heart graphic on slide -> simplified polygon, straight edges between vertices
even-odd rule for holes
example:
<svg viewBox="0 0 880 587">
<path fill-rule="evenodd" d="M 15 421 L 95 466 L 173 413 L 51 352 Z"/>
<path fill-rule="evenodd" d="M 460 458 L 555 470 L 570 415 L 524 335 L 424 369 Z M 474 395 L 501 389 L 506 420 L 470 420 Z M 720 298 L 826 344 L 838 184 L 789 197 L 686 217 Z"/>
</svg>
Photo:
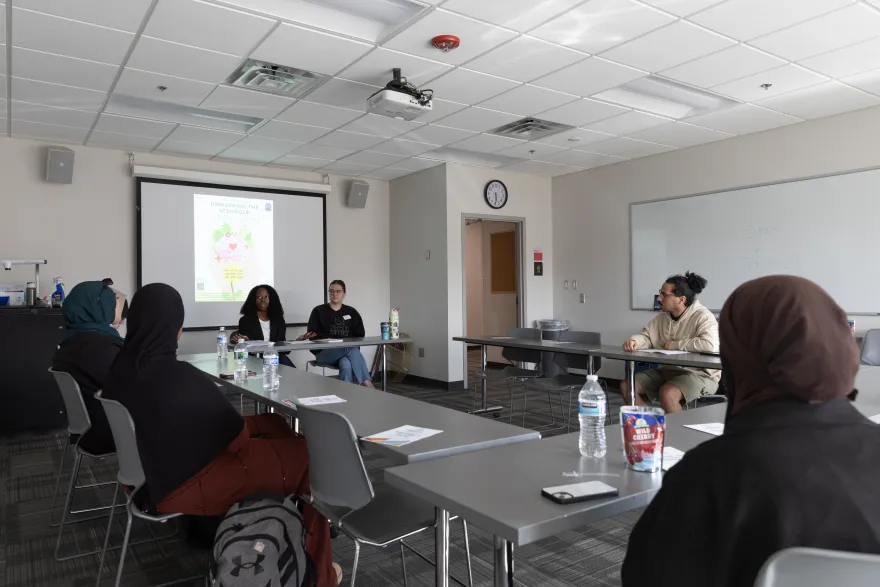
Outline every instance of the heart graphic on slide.
<svg viewBox="0 0 880 587">
<path fill-rule="evenodd" d="M 231 250 L 235 250 L 237 247 L 237 243 L 231 243 L 228 245 Z"/>
</svg>

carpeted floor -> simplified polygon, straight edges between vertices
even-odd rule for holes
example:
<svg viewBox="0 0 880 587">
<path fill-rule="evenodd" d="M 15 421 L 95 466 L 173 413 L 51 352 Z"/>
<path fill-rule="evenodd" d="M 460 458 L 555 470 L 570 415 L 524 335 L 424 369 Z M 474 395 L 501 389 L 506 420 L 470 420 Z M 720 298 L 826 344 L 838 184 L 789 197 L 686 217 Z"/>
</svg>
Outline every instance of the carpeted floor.
<svg viewBox="0 0 880 587">
<path fill-rule="evenodd" d="M 40 434 L 26 434 L 0 439 L 0 574 L 0 587 L 82 587 L 94 584 L 100 556 L 92 555 L 57 563 L 53 556 L 57 529 L 49 527 L 49 515 L 56 472 L 66 434 L 62 431 Z M 637 510 L 518 549 L 514 560 L 518 585 L 555 587 L 620 585 L 619 573 L 629 533 L 642 510 Z M 209 552 L 191 546 L 178 536 L 131 547 L 126 560 L 122 585 L 134 587 L 163 584 L 190 577 L 204 577 Z M 381 587 L 403 585 L 399 549 L 380 550 L 365 547 L 361 554 L 357 585 Z M 102 513 L 101 518 L 68 526 L 61 544 L 61 555 L 100 549 L 105 536 L 106 516 Z M 432 389 L 405 383 L 390 386 L 392 392 L 455 409 L 470 410 L 474 401 L 470 393 Z M 475 586 L 492 585 L 492 536 L 471 525 L 470 532 Z M 406 560 L 409 586 L 426 587 L 433 584 L 433 568 L 409 553 Z M 83 463 L 81 483 L 113 480 L 116 462 L 112 459 Z M 551 420 L 545 392 L 530 392 L 529 409 L 537 413 L 526 415 L 525 426 L 536 428 Z M 453 575 L 466 578 L 461 523 L 452 522 L 451 566 Z M 111 502 L 112 484 L 102 489 L 78 491 L 75 507 L 91 507 Z M 352 544 L 341 536 L 333 542 L 334 558 L 345 568 L 347 586 L 353 555 Z M 151 531 L 167 536 L 174 528 L 135 522 L 132 541 L 151 539 Z M 407 542 L 433 559 L 433 536 L 429 531 Z M 118 562 L 118 550 L 108 553 L 102 585 L 112 585 Z M 490 402 L 508 405 L 507 384 L 491 384 L 489 390 Z M 119 515 L 111 534 L 111 546 L 121 544 L 123 528 Z M 370 472 L 379 472 L 388 463 L 365 454 Z M 516 392 L 516 424 L 521 424 L 522 388 Z M 613 391 L 608 395 L 612 412 L 621 405 L 620 396 Z M 69 454 L 61 488 L 65 488 L 72 459 Z M 556 403 L 554 412 L 559 425 L 560 406 Z M 60 503 L 56 507 L 53 521 L 60 517 Z M 229 396 L 234 406 L 240 405 L 237 396 Z M 189 584 L 205 585 L 203 579 Z M 473 367 L 478 357 L 471 353 Z"/>
</svg>

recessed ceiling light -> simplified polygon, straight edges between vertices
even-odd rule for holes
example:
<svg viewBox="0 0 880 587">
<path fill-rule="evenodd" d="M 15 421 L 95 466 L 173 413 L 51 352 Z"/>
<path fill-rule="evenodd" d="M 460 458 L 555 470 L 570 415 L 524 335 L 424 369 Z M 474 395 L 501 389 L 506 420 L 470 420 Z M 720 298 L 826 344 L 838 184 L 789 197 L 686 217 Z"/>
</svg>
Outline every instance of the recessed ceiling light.
<svg viewBox="0 0 880 587">
<path fill-rule="evenodd" d="M 226 81 L 231 85 L 259 91 L 281 95 L 291 98 L 302 98 L 330 78 L 327 76 L 290 67 L 248 59 L 229 76 Z"/>
<path fill-rule="evenodd" d="M 720 95 L 654 76 L 647 76 L 594 95 L 593 98 L 639 110 L 677 119 L 713 112 L 736 105 L 738 102 Z"/>
<path fill-rule="evenodd" d="M 187 106 L 168 102 L 114 94 L 108 102 L 106 109 L 107 113 L 124 115 L 139 118 L 196 126 L 218 130 L 231 131 L 245 133 L 253 129 L 265 119 Z"/>
</svg>

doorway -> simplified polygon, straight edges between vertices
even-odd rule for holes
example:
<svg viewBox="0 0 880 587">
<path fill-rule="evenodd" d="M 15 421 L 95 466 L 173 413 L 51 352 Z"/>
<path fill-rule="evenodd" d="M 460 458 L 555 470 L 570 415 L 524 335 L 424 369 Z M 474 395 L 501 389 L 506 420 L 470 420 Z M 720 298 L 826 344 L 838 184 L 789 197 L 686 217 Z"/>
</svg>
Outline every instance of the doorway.
<svg viewBox="0 0 880 587">
<path fill-rule="evenodd" d="M 463 266 L 465 334 L 469 336 L 490 335 L 505 335 L 510 329 L 522 326 L 522 273 L 521 269 L 522 231 L 522 221 L 479 217 L 465 217 L 464 260 Z M 466 355 L 465 374 L 470 373 L 479 367 L 480 353 L 478 348 L 468 348 Z M 487 354 L 488 361 L 502 363 L 501 348 L 489 347 Z"/>
</svg>

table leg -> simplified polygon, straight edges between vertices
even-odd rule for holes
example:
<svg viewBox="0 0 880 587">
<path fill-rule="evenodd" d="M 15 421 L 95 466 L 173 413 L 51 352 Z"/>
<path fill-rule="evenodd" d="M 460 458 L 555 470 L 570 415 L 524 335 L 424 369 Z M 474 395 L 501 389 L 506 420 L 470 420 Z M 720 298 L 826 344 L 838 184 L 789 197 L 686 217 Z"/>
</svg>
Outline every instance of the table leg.
<svg viewBox="0 0 880 587">
<path fill-rule="evenodd" d="M 634 378 L 636 363 L 635 361 L 628 361 L 628 382 L 631 398 L 631 405 L 635 407 L 636 403 L 635 380 Z"/>
<path fill-rule="evenodd" d="M 449 587 L 449 512 L 440 508 L 435 508 L 435 574 L 435 585 L 438 587 Z"/>
<path fill-rule="evenodd" d="M 495 535 L 494 540 L 494 587 L 514 587 L 513 549 L 513 545 L 506 540 Z"/>
<path fill-rule="evenodd" d="M 387 345 L 381 345 L 382 359 L 382 390 L 387 392 Z"/>
<path fill-rule="evenodd" d="M 488 407 L 487 384 L 487 378 L 481 378 L 481 408 L 470 412 L 471 414 L 475 414 L 493 413 L 496 418 L 503 408 L 499 406 Z M 484 374 L 487 368 L 487 345 L 481 345 L 481 369 Z"/>
</svg>

